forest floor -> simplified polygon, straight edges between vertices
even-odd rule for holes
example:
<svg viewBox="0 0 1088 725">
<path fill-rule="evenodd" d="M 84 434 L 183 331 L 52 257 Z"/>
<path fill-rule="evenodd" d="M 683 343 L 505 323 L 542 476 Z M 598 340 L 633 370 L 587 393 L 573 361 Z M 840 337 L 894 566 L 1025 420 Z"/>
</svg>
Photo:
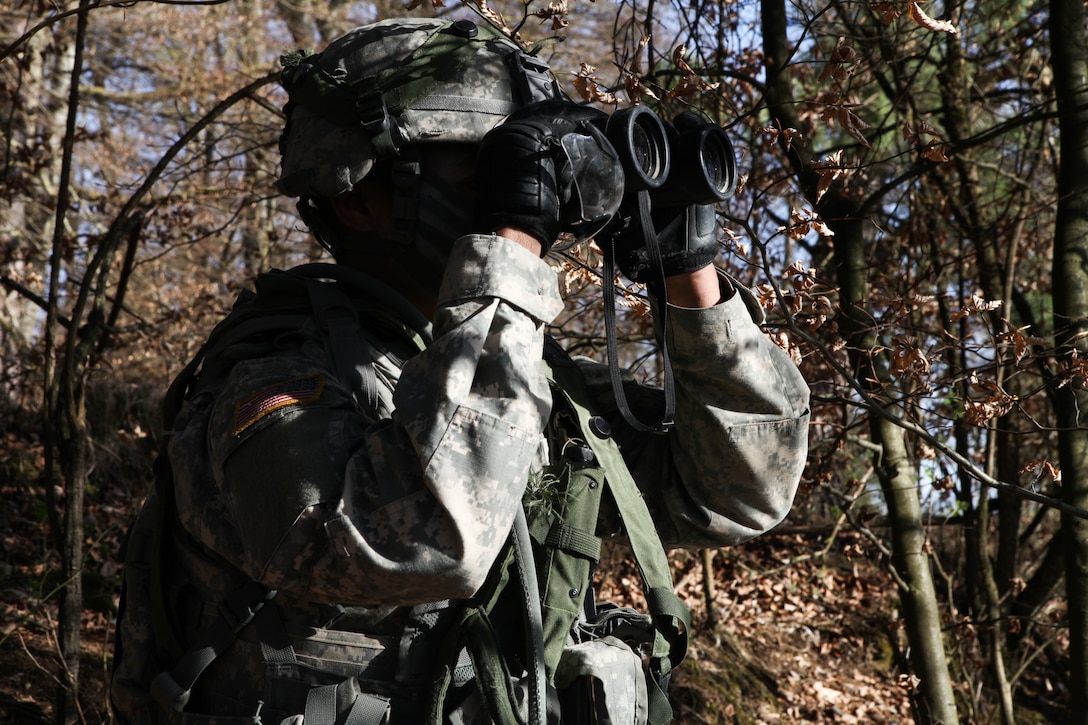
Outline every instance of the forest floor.
<svg viewBox="0 0 1088 725">
<path fill-rule="evenodd" d="M 713 567 L 715 623 L 707 615 L 702 555 L 678 550 L 671 555 L 678 590 L 693 610 L 693 628 L 688 657 L 674 675 L 671 691 L 678 724 L 735 723 L 912 723 L 909 681 L 900 668 L 902 654 L 895 586 L 876 553 L 857 534 L 841 533 L 830 542 L 825 537 L 777 532 L 743 545 L 715 552 Z M 0 480 L 0 687 L 0 725 L 54 722 L 54 699 L 60 677 L 56 640 L 56 558 L 46 539 L 45 498 L 41 490 Z M 83 721 L 89 725 L 109 722 L 106 688 L 112 653 L 112 627 L 119 567 L 113 556 L 138 497 L 124 491 L 96 490 L 88 494 L 88 550 L 80 678 Z M 641 598 L 633 566 L 617 551 L 602 563 L 601 599 L 639 605 Z M 1041 676 L 1034 684 L 1033 710 L 1044 711 L 1060 704 L 1054 691 L 1060 676 Z M 1048 718 L 1032 711 L 1022 722 L 1047 722 Z"/>
</svg>

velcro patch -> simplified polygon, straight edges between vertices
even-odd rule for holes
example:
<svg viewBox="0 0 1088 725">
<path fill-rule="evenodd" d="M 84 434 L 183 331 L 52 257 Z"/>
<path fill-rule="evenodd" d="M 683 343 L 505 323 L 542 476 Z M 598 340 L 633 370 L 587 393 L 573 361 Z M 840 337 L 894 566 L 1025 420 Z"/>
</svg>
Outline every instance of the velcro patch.
<svg viewBox="0 0 1088 725">
<path fill-rule="evenodd" d="M 235 412 L 232 434 L 236 436 L 268 414 L 285 407 L 313 402 L 319 399 L 323 388 L 324 376 L 320 374 L 288 380 L 266 388 L 238 403 Z"/>
</svg>

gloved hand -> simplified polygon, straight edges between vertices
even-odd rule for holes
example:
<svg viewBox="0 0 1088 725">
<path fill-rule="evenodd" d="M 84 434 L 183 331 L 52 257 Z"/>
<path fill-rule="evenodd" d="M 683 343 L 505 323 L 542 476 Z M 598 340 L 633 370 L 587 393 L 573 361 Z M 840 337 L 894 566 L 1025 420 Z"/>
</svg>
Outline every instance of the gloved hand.
<svg viewBox="0 0 1088 725">
<path fill-rule="evenodd" d="M 506 226 L 517 228 L 534 236 L 542 244 L 542 254 L 547 252 L 558 236 L 561 228 L 560 213 L 562 204 L 570 198 L 572 182 L 569 165 L 562 162 L 560 142 L 554 128 L 539 120 L 508 121 L 490 131 L 483 139 L 477 156 L 477 185 L 479 196 L 476 203 L 477 225 L 481 230 L 490 232 Z"/>
<path fill-rule="evenodd" d="M 592 123 L 608 116 L 599 110 L 562 101 L 545 101 L 519 110 L 485 136 L 478 152 L 476 177 L 479 194 L 476 206 L 477 227 L 486 232 L 506 226 L 521 229 L 540 240 L 545 255 L 561 231 L 577 231 L 588 222 L 596 223 L 598 230 L 617 207 L 622 194 L 623 174 L 616 153 Z"/>
<path fill-rule="evenodd" d="M 692 204 L 687 206 L 654 209 L 651 214 L 662 259 L 663 272 L 666 277 L 695 271 L 711 264 L 718 252 L 716 213 L 712 204 Z M 628 195 L 615 219 L 602 236 L 606 246 L 612 246 L 619 270 L 631 281 L 643 283 L 655 280 L 657 273 L 652 262 L 640 221 L 637 196 Z"/>
</svg>

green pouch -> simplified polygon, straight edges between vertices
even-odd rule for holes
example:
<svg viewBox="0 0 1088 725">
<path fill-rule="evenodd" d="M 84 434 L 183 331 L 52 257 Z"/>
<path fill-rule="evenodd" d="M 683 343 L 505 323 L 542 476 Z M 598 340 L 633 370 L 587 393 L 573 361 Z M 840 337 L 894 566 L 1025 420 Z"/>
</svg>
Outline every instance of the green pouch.
<svg viewBox="0 0 1088 725">
<path fill-rule="evenodd" d="M 553 679 L 570 631 L 586 607 L 586 596 L 590 589 L 593 570 L 600 558 L 601 540 L 594 534 L 604 486 L 604 473 L 599 467 L 563 461 L 546 468 L 529 483 L 524 501 L 529 531 L 536 546 L 538 578 L 542 602 L 546 670 L 549 680 Z"/>
</svg>

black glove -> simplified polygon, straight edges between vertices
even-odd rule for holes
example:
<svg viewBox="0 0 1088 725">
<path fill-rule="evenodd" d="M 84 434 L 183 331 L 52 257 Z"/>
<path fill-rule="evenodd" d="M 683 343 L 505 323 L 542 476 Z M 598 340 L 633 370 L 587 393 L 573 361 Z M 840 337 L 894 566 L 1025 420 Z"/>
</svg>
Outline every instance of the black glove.
<svg viewBox="0 0 1088 725">
<path fill-rule="evenodd" d="M 546 253 L 558 236 L 561 228 L 560 211 L 562 203 L 570 198 L 572 182 L 568 166 L 560 161 L 562 150 L 554 129 L 541 121 L 525 120 L 505 123 L 490 131 L 481 143 L 477 159 L 477 185 L 479 196 L 476 206 L 477 224 L 481 230 L 490 232 L 503 227 L 519 228 L 537 238 Z"/>
<path fill-rule="evenodd" d="M 669 207 L 653 210 L 651 214 L 662 259 L 662 270 L 665 277 L 696 271 L 712 263 L 718 252 L 716 213 L 712 204 L 694 204 L 682 207 Z M 637 196 L 629 194 L 616 218 L 603 234 L 605 243 L 613 249 L 617 266 L 626 277 L 635 282 L 645 283 L 655 280 L 657 272 L 650 256 L 640 221 Z"/>
<path fill-rule="evenodd" d="M 478 229 L 491 232 L 505 226 L 521 229 L 537 238 L 547 252 L 561 231 L 579 232 L 587 225 L 596 225 L 591 231 L 597 231 L 617 208 L 622 194 L 623 174 L 618 158 L 609 143 L 592 124 L 608 117 L 601 111 L 563 101 L 545 101 L 519 110 L 485 136 L 478 151 L 476 176 L 479 195 L 476 207 Z"/>
</svg>

